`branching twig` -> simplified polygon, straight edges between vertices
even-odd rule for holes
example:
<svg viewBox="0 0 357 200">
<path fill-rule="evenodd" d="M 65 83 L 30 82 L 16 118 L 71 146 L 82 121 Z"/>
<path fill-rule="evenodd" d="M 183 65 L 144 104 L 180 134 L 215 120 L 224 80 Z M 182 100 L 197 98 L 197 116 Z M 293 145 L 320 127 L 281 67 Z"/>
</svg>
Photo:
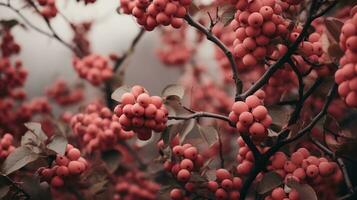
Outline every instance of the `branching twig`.
<svg viewBox="0 0 357 200">
<path fill-rule="evenodd" d="M 221 115 L 212 113 L 204 112 L 196 112 L 190 115 L 182 116 L 168 116 L 168 119 L 171 120 L 187 120 L 195 118 L 213 118 L 222 120 L 228 122 L 231 126 L 235 127 L 235 125 L 228 117 Z"/>
<path fill-rule="evenodd" d="M 224 53 L 228 59 L 230 63 L 231 68 L 234 82 L 235 82 L 236 90 L 236 96 L 240 94 L 241 93 L 243 88 L 243 84 L 239 77 L 238 76 L 237 66 L 234 58 L 232 53 L 225 44 L 221 41 L 214 35 L 213 35 L 211 31 L 201 24 L 193 20 L 193 19 L 188 13 L 184 18 L 188 23 L 190 25 L 194 27 L 204 34 L 207 38 L 209 40 L 216 44 Z"/>
</svg>

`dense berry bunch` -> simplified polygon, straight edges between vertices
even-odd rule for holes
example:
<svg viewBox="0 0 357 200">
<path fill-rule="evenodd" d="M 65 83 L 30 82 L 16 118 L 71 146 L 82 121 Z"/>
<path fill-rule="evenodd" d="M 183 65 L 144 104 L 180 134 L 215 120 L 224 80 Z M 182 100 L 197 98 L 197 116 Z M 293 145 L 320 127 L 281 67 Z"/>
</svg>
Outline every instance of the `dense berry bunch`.
<svg viewBox="0 0 357 200">
<path fill-rule="evenodd" d="M 227 170 L 222 168 L 223 169 L 217 169 L 216 172 L 216 180 L 214 181 L 209 181 L 207 184 L 208 189 L 215 194 L 216 199 L 219 200 L 224 200 L 229 199 L 233 200 L 235 199 L 239 199 L 240 195 L 240 192 L 239 192 L 242 187 L 242 179 L 238 177 L 233 177 Z"/>
<path fill-rule="evenodd" d="M 72 145 L 68 144 L 66 148 L 65 156 L 58 154 L 54 163 L 53 163 L 51 168 L 41 168 L 39 172 L 41 176 L 41 179 L 51 184 L 51 186 L 55 188 L 59 188 L 64 186 L 66 181 L 71 182 L 78 180 L 78 177 L 88 168 L 88 164 L 86 160 L 82 156 L 81 158 L 81 153 L 79 149 L 73 147 Z"/>
<path fill-rule="evenodd" d="M 188 7 L 191 3 L 191 0 L 182 0 L 178 1 L 170 0 L 156 0 L 152 1 L 144 0 L 120 0 L 121 7 L 124 13 L 131 14 L 137 18 L 138 24 L 142 25 L 146 30 L 151 31 L 156 27 L 160 25 L 166 26 L 170 25 L 174 28 L 180 28 L 183 24 L 183 17 L 187 14 Z"/>
<path fill-rule="evenodd" d="M 272 119 L 268 112 L 267 108 L 263 105 L 263 101 L 265 97 L 265 93 L 261 90 L 252 95 L 247 97 L 245 101 L 238 101 L 234 103 L 232 107 L 232 111 L 229 115 L 230 120 L 235 123 L 237 128 L 240 133 L 249 133 L 253 140 L 257 141 L 261 141 L 265 139 L 268 135 L 267 128 L 272 124 Z"/>
<path fill-rule="evenodd" d="M 133 86 L 130 92 L 124 93 L 121 98 L 120 104 L 116 106 L 114 111 L 117 117 L 119 117 L 119 121 L 124 130 L 128 131 L 132 130 L 137 134 L 139 139 L 144 140 L 150 139 L 152 134 L 152 129 L 156 132 L 161 132 L 165 129 L 167 120 L 168 112 L 162 101 L 162 98 L 158 96 L 150 96 L 148 92 L 141 86 Z"/>
<path fill-rule="evenodd" d="M 192 49 L 186 41 L 186 32 L 187 30 L 185 26 L 177 30 L 168 29 L 164 28 L 162 29 L 161 38 L 163 45 L 157 50 L 157 54 L 160 60 L 166 65 L 172 65 L 181 66 L 189 61 L 191 57 L 192 51 Z"/>
<path fill-rule="evenodd" d="M 198 154 L 198 149 L 190 144 L 185 144 L 183 145 L 177 145 L 172 148 L 173 155 L 175 159 L 171 161 L 165 161 L 164 166 L 165 170 L 169 171 L 175 176 L 178 181 L 184 183 L 188 183 L 193 172 L 198 172 L 203 165 L 204 160 L 203 159 L 202 155 Z"/>
<path fill-rule="evenodd" d="M 204 163 L 203 156 L 198 153 L 198 149 L 190 144 L 188 143 L 183 145 L 177 145 L 172 148 L 173 158 L 169 161 L 165 161 L 164 165 L 164 169 L 169 172 L 173 175 L 175 179 L 183 185 L 184 189 L 182 190 L 177 188 L 172 190 L 170 195 L 172 199 L 182 199 L 186 195 L 184 191 L 185 190 L 187 191 L 187 195 L 195 190 L 195 183 L 190 181 L 190 180 L 194 173 L 199 173 Z M 181 195 L 177 196 L 179 191 Z"/>
<path fill-rule="evenodd" d="M 117 182 L 115 186 L 115 194 L 113 200 L 120 200 L 124 199 L 129 200 L 153 200 L 157 199 L 157 195 L 161 186 L 156 183 L 151 181 L 146 177 L 144 173 L 137 170 L 127 171 L 124 175 L 118 177 Z"/>
<path fill-rule="evenodd" d="M 24 68 L 21 61 L 15 61 L 15 65 L 12 65 L 10 59 L 8 58 L 0 58 L 0 75 L 1 73 L 0 80 L 0 97 L 10 94 L 11 96 L 14 92 L 14 89 L 23 86 L 26 80 L 27 76 L 27 72 Z"/>
<path fill-rule="evenodd" d="M 70 122 L 70 124 L 73 130 L 74 134 L 78 137 L 80 142 L 82 143 L 86 150 L 90 152 L 97 149 L 102 150 L 106 150 L 113 147 L 119 140 L 125 140 L 130 138 L 133 136 L 133 132 L 129 131 L 124 131 L 118 119 L 108 108 L 98 104 L 88 104 L 83 113 L 80 113 L 73 116 Z"/>
<path fill-rule="evenodd" d="M 0 139 L 0 161 L 4 160 L 7 156 L 15 150 L 15 147 L 13 145 L 13 136 L 9 133 L 5 133 Z"/>
<path fill-rule="evenodd" d="M 109 62 L 108 58 L 102 56 L 97 54 L 91 54 L 81 59 L 77 58 L 75 58 L 73 62 L 75 70 L 77 71 L 80 77 L 85 79 L 89 81 L 91 84 L 95 85 L 99 85 L 105 81 L 109 80 L 113 75 L 113 70 L 111 65 Z"/>
<path fill-rule="evenodd" d="M 238 164 L 236 169 L 238 174 L 241 175 L 245 175 L 249 174 L 249 173 L 253 167 L 254 163 L 254 159 L 255 160 L 252 152 L 241 137 L 238 137 L 237 141 L 239 148 L 236 160 L 237 160 Z"/>
<path fill-rule="evenodd" d="M 274 189 L 273 189 L 269 195 L 264 198 L 264 200 L 299 200 L 302 198 L 299 198 L 300 196 L 297 190 L 293 189 L 291 189 L 287 191 L 285 191 L 283 187 L 278 187 Z"/>
<path fill-rule="evenodd" d="M 40 12 L 42 15 L 43 16 L 49 19 L 55 17 L 57 15 L 58 11 L 56 5 L 56 0 L 37 0 L 37 1 L 41 7 L 42 5 Z"/>
<path fill-rule="evenodd" d="M 18 54 L 20 51 L 20 45 L 17 43 L 16 42 L 10 31 L 10 29 L 6 28 L 5 28 L 2 33 L 2 40 L 0 44 L 2 53 L 3 58 L 4 57 L 8 57 L 14 54 Z"/>
<path fill-rule="evenodd" d="M 345 51 L 345 55 L 340 59 L 340 63 L 341 67 L 335 74 L 335 80 L 338 85 L 339 83 L 338 92 L 345 101 L 348 106 L 353 107 L 357 107 L 357 13 L 351 13 L 350 19 L 346 21 L 342 28 L 340 39 L 340 47 Z"/>
<path fill-rule="evenodd" d="M 77 103 L 82 100 L 84 96 L 82 88 L 78 87 L 72 90 L 71 90 L 67 84 L 64 80 L 57 80 L 57 81 L 53 83 L 53 85 L 47 88 L 46 93 L 47 96 L 54 99 L 59 105 L 63 105 L 63 106 Z"/>
<path fill-rule="evenodd" d="M 90 54 L 91 51 L 90 46 L 90 42 L 88 38 L 88 33 L 91 29 L 92 23 L 90 22 L 82 22 L 84 23 L 79 23 L 77 24 L 71 23 L 71 27 L 74 33 L 73 39 L 72 40 L 73 42 L 83 55 L 87 55 Z"/>
<path fill-rule="evenodd" d="M 342 173 L 335 162 L 328 161 L 325 157 L 318 157 L 311 155 L 309 151 L 305 148 L 301 148 L 291 154 L 290 159 L 286 154 L 282 152 L 277 152 L 271 159 L 271 164 L 268 168 L 268 170 L 272 170 L 276 172 L 287 181 L 290 177 L 301 183 L 306 183 L 310 185 L 317 191 L 335 191 L 335 187 L 343 180 Z"/>
<path fill-rule="evenodd" d="M 275 45 L 271 44 L 273 39 L 284 35 L 288 33 L 287 27 L 289 23 L 282 18 L 281 15 L 283 10 L 279 4 L 275 0 L 265 1 L 260 0 L 254 1 L 247 1 L 237 1 L 236 7 L 238 9 L 235 15 L 235 18 L 233 22 L 237 24 L 235 32 L 236 34 L 236 39 L 234 42 L 233 55 L 241 59 L 241 61 L 237 63 L 239 68 L 246 68 L 260 66 L 264 66 L 264 60 L 265 56 L 271 55 L 275 48 Z"/>
</svg>

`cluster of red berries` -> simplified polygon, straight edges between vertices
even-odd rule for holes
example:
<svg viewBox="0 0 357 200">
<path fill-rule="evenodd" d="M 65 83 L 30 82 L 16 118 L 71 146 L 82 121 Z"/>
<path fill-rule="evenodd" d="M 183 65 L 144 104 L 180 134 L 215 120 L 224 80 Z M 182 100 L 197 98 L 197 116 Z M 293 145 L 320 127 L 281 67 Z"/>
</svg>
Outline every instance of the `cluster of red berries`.
<svg viewBox="0 0 357 200">
<path fill-rule="evenodd" d="M 216 172 L 216 180 L 214 181 L 209 181 L 207 184 L 208 189 L 215 194 L 216 199 L 219 200 L 232 200 L 239 199 L 240 195 L 240 192 L 239 192 L 242 187 L 242 179 L 238 177 L 234 177 L 225 169 L 217 169 Z"/>
<path fill-rule="evenodd" d="M 88 37 L 88 33 L 91 29 L 92 23 L 90 22 L 82 22 L 84 23 L 79 23 L 77 24 L 71 23 L 71 27 L 74 33 L 73 39 L 72 40 L 73 42 L 83 55 L 89 55 L 91 51 L 90 48 L 90 43 Z"/>
<path fill-rule="evenodd" d="M 97 54 L 91 54 L 83 58 L 79 59 L 80 58 L 75 58 L 73 62 L 74 68 L 77 72 L 81 78 L 83 78 L 87 80 L 92 84 L 96 86 L 97 86 L 113 77 L 113 70 L 108 58 L 105 57 Z"/>
<path fill-rule="evenodd" d="M 339 85 L 338 90 L 339 95 L 343 98 L 347 105 L 351 107 L 357 107 L 357 13 L 351 13 L 350 20 L 349 18 L 345 23 L 342 28 L 340 38 L 340 47 L 345 51 L 345 55 L 340 59 L 340 63 L 341 67 L 337 71 L 335 74 L 335 82 Z"/>
<path fill-rule="evenodd" d="M 272 54 L 276 46 L 271 44 L 273 39 L 284 35 L 288 33 L 288 23 L 281 15 L 283 11 L 282 7 L 274 0 L 264 1 L 260 0 L 252 1 L 245 1 L 237 1 L 236 5 L 237 11 L 233 23 L 235 23 L 236 31 L 235 29 L 236 39 L 234 42 L 233 55 L 241 59 L 237 64 L 239 68 L 249 68 L 259 66 L 264 67 L 264 57 Z"/>
<path fill-rule="evenodd" d="M 42 8 L 41 8 L 40 12 L 42 15 L 43 16 L 48 19 L 52 18 L 56 16 L 58 12 L 56 5 L 56 1 L 54 0 L 37 0 L 37 1 Z"/>
<path fill-rule="evenodd" d="M 291 189 L 286 192 L 283 187 L 278 187 L 274 189 L 273 189 L 269 195 L 264 198 L 264 200 L 300 200 L 300 196 L 297 190 L 295 189 Z"/>
<path fill-rule="evenodd" d="M 202 155 L 198 153 L 198 149 L 190 144 L 189 143 L 182 145 L 177 145 L 172 148 L 173 155 L 173 159 L 170 161 L 165 161 L 164 165 L 164 169 L 172 174 L 179 182 L 183 184 L 184 190 L 178 189 L 173 189 L 170 193 L 171 199 L 183 199 L 186 195 L 184 191 L 191 192 L 195 191 L 195 184 L 192 182 L 190 180 L 193 173 L 198 173 L 203 165 L 204 164 L 204 160 Z"/>
<path fill-rule="evenodd" d="M 111 112 L 109 108 L 103 106 L 98 104 L 93 103 L 88 105 L 85 109 L 83 113 L 75 114 L 71 119 L 70 124 L 74 133 L 87 151 L 90 152 L 94 150 L 106 150 L 113 147 L 117 142 L 119 140 L 124 140 L 128 139 L 132 137 L 134 133 L 130 131 L 123 130 L 121 125 L 117 117 Z"/>
<path fill-rule="evenodd" d="M 157 51 L 157 54 L 160 60 L 166 65 L 172 65 L 181 66 L 189 61 L 191 57 L 192 51 L 192 49 L 185 40 L 186 40 L 186 34 L 187 30 L 185 25 L 178 30 L 175 30 L 163 28 L 162 31 L 161 36 L 161 40 L 163 44 Z"/>
<path fill-rule="evenodd" d="M 84 97 L 83 90 L 82 88 L 78 87 L 72 90 L 71 90 L 67 84 L 64 80 L 57 80 L 57 81 L 53 83 L 54 84 L 46 89 L 46 94 L 49 98 L 53 98 L 58 104 L 64 106 L 77 103 L 81 101 Z"/>
<path fill-rule="evenodd" d="M 237 141 L 239 148 L 238 153 L 236 159 L 238 163 L 237 167 L 236 168 L 237 173 L 241 176 L 248 175 L 252 169 L 253 168 L 255 159 L 252 152 L 249 148 L 244 141 L 242 137 L 238 137 Z M 262 153 L 266 152 L 268 149 L 268 147 L 263 147 L 257 146 L 258 150 Z"/>
<path fill-rule="evenodd" d="M 124 175 L 118 177 L 117 182 L 115 186 L 115 192 L 116 192 L 113 198 L 113 200 L 120 200 L 124 199 L 131 200 L 153 200 L 157 199 L 157 195 L 160 189 L 160 185 L 156 184 L 158 183 L 153 182 L 146 177 L 144 173 L 137 170 L 127 171 Z"/>
<path fill-rule="evenodd" d="M 121 98 L 120 104 L 115 107 L 114 112 L 119 119 L 119 121 L 123 129 L 128 131 L 133 130 L 137 135 L 139 139 L 143 140 L 147 140 L 151 138 L 153 129 L 156 132 L 162 132 L 166 127 L 166 123 L 168 119 L 168 111 L 162 101 L 162 98 L 158 96 L 150 96 L 148 92 L 141 86 L 132 86 L 131 92 L 124 93 Z"/>
<path fill-rule="evenodd" d="M 286 156 L 286 154 L 282 152 L 277 152 L 271 159 L 271 164 L 266 168 L 269 170 L 273 170 L 287 181 L 291 178 L 298 182 L 302 183 L 306 183 L 312 186 L 315 190 L 320 191 L 327 191 L 326 188 L 331 188 L 328 190 L 334 190 L 333 188 L 337 185 L 343 180 L 343 176 L 341 171 L 338 166 L 337 163 L 329 161 L 323 157 L 318 157 L 311 155 L 309 151 L 305 148 L 299 148 L 298 150 L 291 154 L 290 158 Z"/>
<path fill-rule="evenodd" d="M 9 28 L 4 28 L 3 32 L 2 33 L 2 40 L 0 45 L 3 57 L 8 57 L 14 54 L 18 54 L 19 53 L 21 49 L 19 44 L 14 40 L 14 38 L 11 33 Z"/>
<path fill-rule="evenodd" d="M 65 185 L 65 181 L 76 181 L 81 174 L 88 168 L 88 164 L 86 160 L 82 156 L 81 158 L 81 153 L 79 149 L 75 148 L 70 144 L 67 144 L 65 155 L 57 155 L 55 162 L 51 168 L 40 168 L 39 173 L 41 175 L 41 179 L 51 184 L 52 187 L 57 188 L 63 187 Z"/>
<path fill-rule="evenodd" d="M 1 72 L 0 81 L 0 97 L 3 96 L 10 94 L 11 95 L 14 89 L 23 86 L 26 80 L 27 76 L 27 72 L 24 68 L 21 61 L 17 60 L 13 66 L 9 58 L 0 58 L 0 74 Z"/>
<path fill-rule="evenodd" d="M 160 25 L 166 26 L 170 25 L 174 28 L 180 28 L 184 23 L 183 19 L 187 12 L 188 7 L 191 3 L 191 0 L 181 0 L 177 1 L 173 0 L 156 0 L 152 1 L 146 0 L 120 0 L 121 7 L 124 13 L 133 15 L 137 20 L 138 24 L 142 25 L 146 30 L 151 31 L 156 27 Z"/>
<path fill-rule="evenodd" d="M 5 133 L 0 139 L 0 160 L 2 160 L 6 159 L 9 154 L 15 150 L 15 147 L 13 145 L 13 136 L 9 133 Z"/>
<path fill-rule="evenodd" d="M 268 112 L 267 108 L 263 105 L 263 101 L 265 97 L 265 93 L 261 90 L 252 95 L 247 97 L 245 101 L 238 101 L 234 103 L 232 107 L 232 111 L 229 115 L 229 119 L 236 124 L 237 130 L 241 133 L 249 133 L 253 140 L 257 141 L 261 141 L 265 139 L 268 135 L 267 128 L 272 124 L 272 119 Z"/>
<path fill-rule="evenodd" d="M 32 117 L 38 114 L 46 114 L 50 112 L 51 108 L 46 98 L 35 98 L 30 101 L 20 104 L 12 98 L 3 98 L 5 99 L 0 98 L 0 131 L 9 131 L 15 135 L 17 134 L 21 134 L 26 130 L 23 124 L 30 121 Z"/>
</svg>

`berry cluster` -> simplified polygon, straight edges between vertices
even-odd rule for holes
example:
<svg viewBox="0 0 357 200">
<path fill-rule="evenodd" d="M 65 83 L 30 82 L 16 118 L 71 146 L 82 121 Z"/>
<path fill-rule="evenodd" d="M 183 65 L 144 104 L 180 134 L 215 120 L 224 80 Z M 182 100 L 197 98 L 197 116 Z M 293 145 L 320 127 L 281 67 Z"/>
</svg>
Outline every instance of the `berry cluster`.
<svg viewBox="0 0 357 200">
<path fill-rule="evenodd" d="M 185 25 L 178 30 L 166 29 L 162 28 L 161 38 L 163 45 L 157 50 L 157 54 L 160 60 L 166 65 L 172 65 L 181 66 L 189 61 L 191 57 L 192 51 L 191 47 L 186 43 L 188 42 L 183 42 L 186 38 L 186 31 Z"/>
<path fill-rule="evenodd" d="M 124 93 L 121 98 L 120 104 L 116 106 L 114 110 L 115 114 L 119 117 L 119 121 L 123 129 L 128 131 L 132 130 L 137 134 L 139 139 L 143 140 L 147 140 L 151 138 L 153 129 L 156 132 L 161 132 L 165 129 L 168 115 L 168 111 L 162 101 L 162 98 L 158 96 L 150 96 L 148 92 L 141 86 L 133 86 L 130 92 Z"/>
<path fill-rule="evenodd" d="M 265 97 L 265 93 L 260 90 L 252 95 L 247 97 L 245 101 L 238 101 L 234 103 L 232 107 L 232 111 L 229 115 L 229 119 L 233 122 L 236 123 L 236 127 L 240 133 L 249 133 L 253 140 L 257 141 L 261 141 L 265 139 L 268 135 L 267 128 L 272 124 L 272 119 L 263 103 Z"/>
<path fill-rule="evenodd" d="M 11 94 L 10 95 L 11 97 L 14 92 L 14 89 L 23 86 L 26 80 L 27 76 L 27 72 L 24 68 L 21 61 L 17 60 L 13 66 L 9 58 L 0 58 L 0 75 L 1 73 L 0 80 L 0 97 Z"/>
<path fill-rule="evenodd" d="M 57 155 L 55 162 L 51 168 L 41 168 L 39 172 L 41 176 L 41 179 L 51 184 L 52 187 L 57 188 L 63 187 L 65 185 L 65 181 L 69 182 L 78 180 L 78 177 L 88 168 L 88 164 L 86 160 L 82 156 L 81 158 L 81 153 L 78 149 L 73 147 L 72 145 L 68 144 L 66 148 L 66 152 L 65 155 Z"/>
<path fill-rule="evenodd" d="M 239 68 L 249 68 L 259 66 L 264 66 L 264 60 L 265 56 L 271 55 L 275 49 L 275 45 L 272 44 L 272 40 L 288 33 L 287 25 L 290 24 L 281 17 L 282 11 L 282 7 L 275 0 L 267 1 L 258 0 L 254 1 L 245 1 L 237 1 L 236 5 L 237 11 L 233 22 L 236 23 L 236 39 L 234 42 L 233 53 L 235 57 L 241 58 L 241 60 L 237 63 Z"/>
<path fill-rule="evenodd" d="M 53 98 L 58 104 L 64 106 L 77 103 L 82 100 L 84 96 L 82 88 L 78 87 L 72 90 L 71 90 L 67 84 L 64 80 L 57 80 L 57 81 L 53 83 L 54 84 L 46 89 L 46 94 L 49 98 Z"/>
<path fill-rule="evenodd" d="M 133 200 L 153 200 L 157 199 L 157 194 L 159 191 L 160 187 L 157 183 L 153 182 L 148 179 L 147 178 L 144 173 L 137 170 L 127 171 L 124 175 L 118 177 L 117 182 L 115 186 L 115 192 L 116 192 L 113 198 L 113 200 L 120 200 L 124 199 Z"/>
<path fill-rule="evenodd" d="M 286 193 L 283 187 L 277 187 L 271 191 L 271 194 L 265 197 L 264 200 L 300 200 L 299 196 L 300 196 L 297 190 L 293 189 L 291 189 L 287 192 Z"/>
<path fill-rule="evenodd" d="M 318 157 L 311 155 L 309 151 L 305 148 L 301 148 L 291 154 L 290 158 L 286 156 L 286 154 L 282 152 L 278 152 L 270 159 L 272 164 L 267 167 L 268 170 L 272 170 L 279 174 L 281 177 L 285 178 L 285 182 L 286 181 L 291 178 L 301 183 L 306 183 L 312 186 L 315 190 L 320 191 L 334 190 L 334 189 L 343 179 L 342 173 L 335 162 L 329 162 L 326 158 L 322 157 Z"/>
<path fill-rule="evenodd" d="M 203 165 L 204 164 L 204 160 L 202 155 L 198 153 L 198 149 L 190 144 L 188 143 L 183 145 L 177 145 L 172 148 L 173 156 L 173 160 L 164 162 L 164 169 L 172 174 L 179 182 L 183 184 L 186 191 L 189 192 L 193 192 L 195 188 L 193 182 L 189 182 L 193 173 L 198 173 Z M 173 189 L 170 195 L 172 199 L 183 199 L 184 195 L 184 191 L 180 189 Z"/>
<path fill-rule="evenodd" d="M 255 159 L 252 152 L 249 148 L 244 141 L 242 137 L 238 137 L 237 142 L 239 147 L 238 154 L 236 158 L 238 164 L 236 168 L 237 173 L 241 176 L 248 175 L 252 169 L 253 168 Z M 258 150 L 262 153 L 266 152 L 268 149 L 268 147 L 264 147 L 257 146 Z"/>
<path fill-rule="evenodd" d="M 81 78 L 83 78 L 87 80 L 92 84 L 96 86 L 97 86 L 104 82 L 105 81 L 109 80 L 113 75 L 113 71 L 112 67 L 109 62 L 108 58 L 102 56 L 97 54 L 91 54 L 81 59 L 77 58 L 75 58 L 73 62 L 74 68 L 77 72 Z"/>
<path fill-rule="evenodd" d="M 151 31 L 156 27 L 160 25 L 166 26 L 170 25 L 174 28 L 180 28 L 183 24 L 183 17 L 187 14 L 188 7 L 191 3 L 191 0 L 182 0 L 178 1 L 170 0 L 156 0 L 152 1 L 144 0 L 120 0 L 121 7 L 124 13 L 133 15 L 137 20 L 138 24 L 142 25 L 146 30 Z"/>
<path fill-rule="evenodd" d="M 11 33 L 9 28 L 5 28 L 2 33 L 2 40 L 0 46 L 2 53 L 3 57 L 8 57 L 14 54 L 18 54 L 19 53 L 21 49 L 19 44 L 14 40 L 14 38 Z"/>
<path fill-rule="evenodd" d="M 94 150 L 106 150 L 113 147 L 117 142 L 119 140 L 125 140 L 130 138 L 133 136 L 133 132 L 129 131 L 124 131 L 121 126 L 118 119 L 108 108 L 98 104 L 88 104 L 83 113 L 75 114 L 71 119 L 70 124 L 72 128 L 74 133 L 87 151 L 90 152 Z"/>
<path fill-rule="evenodd" d="M 345 51 L 345 55 L 340 59 L 340 63 L 341 67 L 337 71 L 335 74 L 335 82 L 339 85 L 338 90 L 339 95 L 343 98 L 347 105 L 351 107 L 357 107 L 357 13 L 351 13 L 351 17 L 345 23 L 342 28 L 340 38 L 340 47 Z"/>
<path fill-rule="evenodd" d="M 13 145 L 13 136 L 9 133 L 5 133 L 0 140 L 0 160 L 4 160 L 9 154 L 15 150 L 15 147 Z"/>
<path fill-rule="evenodd" d="M 46 18 L 48 19 L 52 18 L 56 16 L 58 12 L 56 5 L 56 1 L 54 0 L 37 0 L 37 1 L 41 7 L 42 6 L 40 13 Z"/>
<path fill-rule="evenodd" d="M 88 38 L 88 33 L 91 29 L 92 23 L 90 22 L 82 22 L 84 23 L 79 23 L 77 24 L 71 23 L 71 27 L 73 31 L 74 35 L 72 40 L 73 42 L 83 55 L 89 55 L 91 51 L 90 46 L 90 42 Z"/>
<path fill-rule="evenodd" d="M 207 184 L 208 189 L 212 192 L 214 192 L 215 196 L 217 200 L 234 199 L 239 199 L 240 195 L 240 192 L 239 192 L 242 187 L 242 179 L 238 177 L 232 177 L 232 175 L 225 169 L 217 169 L 216 172 L 216 181 L 209 181 Z"/>
</svg>

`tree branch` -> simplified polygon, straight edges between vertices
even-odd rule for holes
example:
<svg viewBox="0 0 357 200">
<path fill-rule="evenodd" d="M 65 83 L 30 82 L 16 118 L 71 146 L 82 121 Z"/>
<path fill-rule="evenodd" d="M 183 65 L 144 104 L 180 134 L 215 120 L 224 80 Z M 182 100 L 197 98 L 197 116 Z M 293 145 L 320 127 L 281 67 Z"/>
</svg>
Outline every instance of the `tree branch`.
<svg viewBox="0 0 357 200">
<path fill-rule="evenodd" d="M 194 27 L 205 35 L 206 35 L 207 39 L 216 44 L 224 53 L 228 59 L 229 60 L 232 72 L 233 79 L 235 83 L 236 91 L 236 96 L 238 96 L 242 91 L 243 87 L 243 83 L 238 76 L 237 66 L 234 58 L 232 52 L 227 48 L 223 42 L 218 39 L 215 35 L 213 35 L 211 31 L 201 24 L 193 20 L 193 19 L 188 13 L 184 18 L 188 23 L 190 25 Z"/>
<path fill-rule="evenodd" d="M 187 120 L 195 118 L 213 118 L 222 120 L 228 122 L 230 126 L 235 127 L 235 125 L 228 117 L 221 115 L 212 113 L 204 112 L 196 112 L 190 115 L 182 116 L 168 116 L 168 119 L 171 120 Z"/>
</svg>

